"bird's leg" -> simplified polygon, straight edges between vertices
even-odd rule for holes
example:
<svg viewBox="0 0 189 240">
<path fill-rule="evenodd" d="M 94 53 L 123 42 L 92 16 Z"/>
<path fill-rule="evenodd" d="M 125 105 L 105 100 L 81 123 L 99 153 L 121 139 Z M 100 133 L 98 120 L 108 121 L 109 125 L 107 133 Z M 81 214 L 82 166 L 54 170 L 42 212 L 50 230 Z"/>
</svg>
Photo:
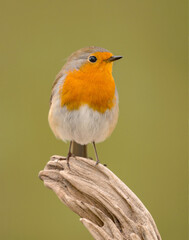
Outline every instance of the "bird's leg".
<svg viewBox="0 0 189 240">
<path fill-rule="evenodd" d="M 69 158 L 72 156 L 71 149 L 73 141 L 70 141 L 69 150 L 66 160 L 67 160 L 67 165 L 69 169 L 70 167 L 69 162 Z"/>
<path fill-rule="evenodd" d="M 95 151 L 96 159 L 96 165 L 98 165 L 99 161 L 100 163 L 98 156 L 95 143 L 94 140 L 92 143 Z"/>
</svg>

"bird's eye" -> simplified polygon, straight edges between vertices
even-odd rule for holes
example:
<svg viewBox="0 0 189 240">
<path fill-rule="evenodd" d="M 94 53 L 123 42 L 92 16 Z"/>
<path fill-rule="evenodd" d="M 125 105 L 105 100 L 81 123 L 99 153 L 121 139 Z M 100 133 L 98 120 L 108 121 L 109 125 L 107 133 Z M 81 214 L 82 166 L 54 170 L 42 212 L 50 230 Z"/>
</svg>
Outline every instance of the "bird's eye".
<svg viewBox="0 0 189 240">
<path fill-rule="evenodd" d="M 93 63 L 97 61 L 97 58 L 94 56 L 90 56 L 89 59 L 89 61 Z"/>
</svg>

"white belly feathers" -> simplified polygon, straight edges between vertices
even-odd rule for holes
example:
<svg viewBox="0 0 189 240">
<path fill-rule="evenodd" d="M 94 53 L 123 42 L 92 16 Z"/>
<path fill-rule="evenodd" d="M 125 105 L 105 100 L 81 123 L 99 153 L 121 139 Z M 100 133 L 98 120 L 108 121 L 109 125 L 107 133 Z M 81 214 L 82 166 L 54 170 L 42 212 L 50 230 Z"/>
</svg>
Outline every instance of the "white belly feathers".
<svg viewBox="0 0 189 240">
<path fill-rule="evenodd" d="M 94 141 L 97 142 L 101 142 L 105 140 L 109 136 L 110 136 L 116 125 L 118 118 L 118 100 L 114 107 L 110 110 L 108 110 L 104 113 L 101 113 L 90 108 L 87 104 L 83 105 L 77 110 L 68 111 L 66 106 L 61 107 L 59 95 L 58 94 L 53 97 L 53 100 L 50 109 L 48 118 L 50 126 L 56 137 L 64 141 L 69 141 L 73 140 L 78 143 L 82 145 L 90 143 Z"/>
</svg>

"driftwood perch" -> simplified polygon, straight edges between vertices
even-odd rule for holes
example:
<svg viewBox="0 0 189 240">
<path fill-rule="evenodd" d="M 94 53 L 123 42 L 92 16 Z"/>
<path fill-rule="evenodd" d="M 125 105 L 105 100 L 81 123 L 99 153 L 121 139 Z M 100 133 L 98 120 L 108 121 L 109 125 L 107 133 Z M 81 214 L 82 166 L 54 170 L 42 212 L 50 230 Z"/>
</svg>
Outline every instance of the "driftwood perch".
<svg viewBox="0 0 189 240">
<path fill-rule="evenodd" d="M 78 157 L 71 157 L 70 162 L 70 170 L 67 166 L 67 164 L 63 157 L 59 156 L 53 156 L 46 166 L 44 170 L 39 173 L 40 179 L 44 181 L 44 185 L 53 190 L 62 202 L 81 217 L 81 221 L 96 240 L 109 240 L 113 239 L 118 240 L 162 240 L 154 221 L 151 215 L 142 203 L 130 189 L 116 176 L 106 167 L 100 164 L 95 167 L 95 162 L 89 159 Z"/>
</svg>

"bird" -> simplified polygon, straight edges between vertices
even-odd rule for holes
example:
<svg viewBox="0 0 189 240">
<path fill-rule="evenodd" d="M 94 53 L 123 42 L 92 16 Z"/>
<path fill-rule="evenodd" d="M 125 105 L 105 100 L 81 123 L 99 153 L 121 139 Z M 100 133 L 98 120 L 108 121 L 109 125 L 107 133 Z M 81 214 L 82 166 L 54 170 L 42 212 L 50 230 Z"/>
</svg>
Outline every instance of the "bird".
<svg viewBox="0 0 189 240">
<path fill-rule="evenodd" d="M 70 167 L 69 160 L 72 155 L 72 145 L 75 144 L 82 149 L 88 144 L 92 143 L 94 148 L 96 159 L 96 166 L 100 162 L 97 152 L 96 143 L 102 142 L 111 135 L 118 121 L 119 107 L 119 100 L 118 93 L 112 73 L 113 62 L 123 57 L 114 55 L 111 52 L 104 48 L 93 46 L 80 49 L 73 53 L 68 57 L 67 61 L 56 77 L 52 87 L 50 99 L 50 107 L 48 117 L 50 127 L 55 136 L 65 142 L 70 141 L 69 150 L 66 158 L 68 167 Z"/>
</svg>

